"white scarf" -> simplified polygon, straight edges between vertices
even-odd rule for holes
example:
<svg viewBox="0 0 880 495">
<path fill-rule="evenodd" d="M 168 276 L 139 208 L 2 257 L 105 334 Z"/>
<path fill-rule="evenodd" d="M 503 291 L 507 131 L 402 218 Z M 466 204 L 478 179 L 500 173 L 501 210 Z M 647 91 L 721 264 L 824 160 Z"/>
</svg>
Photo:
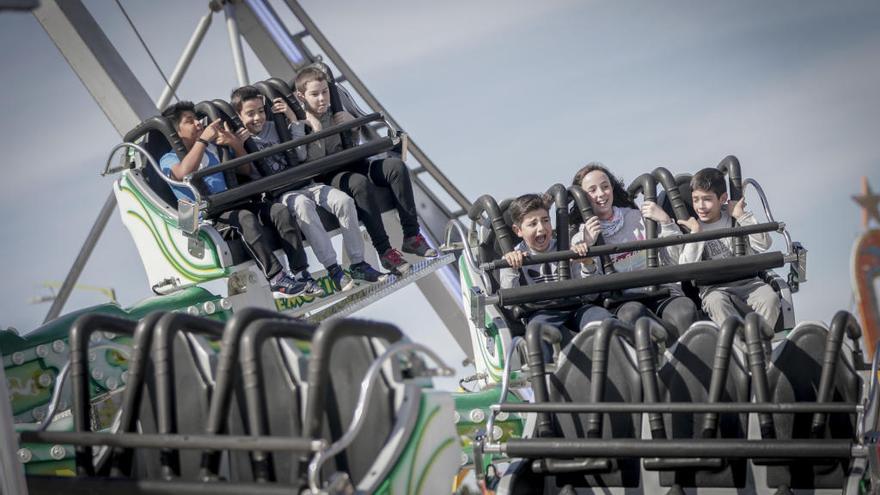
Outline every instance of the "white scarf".
<svg viewBox="0 0 880 495">
<path fill-rule="evenodd" d="M 618 206 L 613 206 L 612 209 L 613 214 L 610 220 L 600 220 L 600 224 L 603 236 L 603 237 L 607 238 L 614 235 L 621 230 L 624 224 L 624 216 L 622 211 Z"/>
</svg>

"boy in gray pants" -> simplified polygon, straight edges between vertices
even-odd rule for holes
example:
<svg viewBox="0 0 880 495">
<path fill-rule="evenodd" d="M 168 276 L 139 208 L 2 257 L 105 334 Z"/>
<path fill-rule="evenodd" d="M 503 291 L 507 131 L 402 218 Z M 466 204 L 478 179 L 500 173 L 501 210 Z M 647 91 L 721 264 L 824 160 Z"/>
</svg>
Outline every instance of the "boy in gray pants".
<svg viewBox="0 0 880 495">
<path fill-rule="evenodd" d="M 728 202 L 724 174 L 715 168 L 706 168 L 695 174 L 691 181 L 693 206 L 698 218 L 692 218 L 678 223 L 689 228 L 692 233 L 715 230 L 734 226 L 755 225 L 757 221 L 753 214 L 745 209 L 744 198 L 734 202 Z M 702 308 L 719 327 L 729 315 L 741 315 L 745 312 L 754 311 L 761 315 L 771 327 L 775 325 L 780 312 L 779 300 L 774 289 L 757 277 L 699 287 Z M 678 262 L 682 264 L 706 260 L 727 258 L 733 256 L 733 238 L 728 238 L 690 243 L 680 247 Z M 748 235 L 747 254 L 765 252 L 771 246 L 771 240 L 767 232 Z"/>
<path fill-rule="evenodd" d="M 309 180 L 295 186 L 281 195 L 280 202 L 286 205 L 296 219 L 318 260 L 325 268 L 339 290 L 345 291 L 353 287 L 356 280 L 371 282 L 378 281 L 385 277 L 364 260 L 364 242 L 361 234 L 354 200 L 344 192 L 332 187 Z M 261 149 L 278 144 L 280 139 L 274 124 L 266 115 L 263 96 L 254 86 L 244 86 L 233 91 L 230 100 L 255 144 Z M 342 231 L 343 245 L 352 263 L 347 275 L 337 263 L 337 254 L 333 248 L 329 234 L 325 230 L 316 210 L 320 206 L 337 217 Z M 292 127 L 299 125 L 293 112 L 281 97 L 273 101 L 272 109 L 273 113 L 284 113 Z M 280 172 L 288 167 L 282 155 L 272 155 L 264 159 L 271 174 Z M 301 161 L 305 160 L 305 148 L 300 146 L 297 152 Z M 311 278 L 305 270 L 300 276 L 308 283 Z"/>
</svg>

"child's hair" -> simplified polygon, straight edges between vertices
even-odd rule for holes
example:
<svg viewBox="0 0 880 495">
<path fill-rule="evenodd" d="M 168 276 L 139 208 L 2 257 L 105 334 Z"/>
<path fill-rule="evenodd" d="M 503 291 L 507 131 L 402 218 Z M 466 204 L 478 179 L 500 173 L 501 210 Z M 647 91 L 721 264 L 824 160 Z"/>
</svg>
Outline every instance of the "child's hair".
<svg viewBox="0 0 880 495">
<path fill-rule="evenodd" d="M 162 116 L 170 120 L 173 126 L 175 131 L 179 131 L 179 124 L 182 117 L 185 112 L 190 112 L 195 113 L 195 106 L 193 102 L 185 100 L 181 100 L 166 107 L 162 112 Z"/>
<path fill-rule="evenodd" d="M 242 107 L 245 102 L 252 99 L 262 98 L 262 93 L 257 89 L 254 86 L 246 85 L 233 90 L 230 97 L 230 103 L 237 112 L 241 112 Z"/>
<path fill-rule="evenodd" d="M 704 168 L 696 173 L 692 178 L 690 182 L 691 191 L 696 190 L 708 191 L 716 194 L 719 198 L 727 192 L 726 187 L 724 174 L 719 170 L 715 168 Z"/>
<path fill-rule="evenodd" d="M 517 225 L 520 225 L 527 214 L 540 209 L 548 210 L 548 198 L 537 194 L 526 194 L 518 197 L 511 202 L 508 209 L 512 222 Z"/>
<path fill-rule="evenodd" d="M 579 170 L 575 175 L 572 181 L 573 185 L 580 186 L 585 176 L 589 173 L 595 171 L 601 171 L 607 176 L 611 184 L 613 193 L 613 206 L 637 209 L 636 205 L 629 196 L 622 181 L 608 170 L 601 162 L 590 162 Z"/>
<path fill-rule="evenodd" d="M 318 67 L 309 66 L 300 70 L 297 74 L 294 80 L 294 86 L 298 92 L 302 93 L 305 92 L 307 84 L 314 81 L 328 81 L 326 73 Z"/>
</svg>

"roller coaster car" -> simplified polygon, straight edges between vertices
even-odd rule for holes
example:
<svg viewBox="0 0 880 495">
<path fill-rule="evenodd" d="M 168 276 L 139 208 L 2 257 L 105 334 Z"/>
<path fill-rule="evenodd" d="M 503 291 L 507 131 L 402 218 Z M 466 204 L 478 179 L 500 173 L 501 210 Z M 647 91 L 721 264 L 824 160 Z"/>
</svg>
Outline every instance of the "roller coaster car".
<svg viewBox="0 0 880 495">
<path fill-rule="evenodd" d="M 651 220 L 646 221 L 647 241 L 608 246 L 599 241 L 590 249 L 598 263 L 606 264 L 603 255 L 626 251 L 647 250 L 648 268 L 640 272 L 613 275 L 614 282 L 597 276 L 590 281 L 567 281 L 563 284 L 585 284 L 583 290 L 572 289 L 563 297 L 542 297 L 507 303 L 498 299 L 501 262 L 501 255 L 513 249 L 514 243 L 506 211 L 509 199 L 498 204 L 490 195 L 478 199 L 469 213 L 471 224 L 467 231 L 459 224 L 450 224 L 449 236 L 455 228 L 462 239 L 466 239 L 464 252 L 459 261 L 465 308 L 468 312 L 477 373 L 473 378 L 484 388 L 501 382 L 505 356 L 509 351 L 512 337 L 524 335 L 526 318 L 533 310 L 548 308 L 575 308 L 587 302 L 617 305 L 620 301 L 646 299 L 666 295 L 663 288 L 640 292 L 626 290 L 653 285 L 644 276 L 658 275 L 676 269 L 659 266 L 657 247 L 686 243 L 686 237 L 663 244 L 653 244 L 658 230 Z M 783 234 L 788 252 L 784 255 L 777 253 L 776 260 L 765 267 L 758 266 L 769 261 L 768 256 L 756 265 L 748 261 L 760 259 L 737 256 L 740 268 L 730 269 L 734 279 L 759 275 L 770 284 L 778 294 L 781 306 L 780 317 L 773 325 L 777 332 L 792 329 L 795 323 L 792 294 L 806 278 L 806 251 L 800 244 L 792 242 L 782 223 L 775 222 L 760 186 L 752 179 L 742 180 L 738 161 L 732 156 L 724 159 L 719 166 L 729 177 L 732 197 L 741 197 L 743 185 L 752 186 L 760 196 L 768 221 L 756 227 L 763 232 L 777 231 Z M 669 171 L 661 167 L 650 174 L 642 174 L 628 189 L 632 195 L 641 194 L 665 208 L 673 219 L 685 219 L 691 216 L 690 193 L 688 183 L 690 176 L 680 175 L 676 180 Z M 547 191 L 555 206 L 557 244 L 564 252 L 568 247 L 568 238 L 582 218 L 592 216 L 589 202 L 582 190 L 575 186 L 568 189 L 558 183 Z M 674 282 L 681 282 L 687 294 L 700 306 L 694 282 L 725 278 L 705 270 L 699 271 L 699 263 L 683 269 L 697 271 L 688 275 L 679 274 Z M 768 266 L 782 266 L 782 257 L 791 264 L 791 273 L 786 281 Z M 559 273 L 570 273 L 567 258 L 560 256 L 540 260 L 559 264 Z M 540 288 L 517 288 L 512 291 L 548 292 L 552 284 L 541 284 Z M 728 229 L 727 237 L 735 237 L 738 227 Z M 734 238 L 740 255 L 746 252 Z M 673 338 L 688 329 L 676 329 Z M 664 190 L 658 195 L 656 191 L 658 183 Z M 603 291 L 596 288 L 606 285 L 611 288 Z"/>
<path fill-rule="evenodd" d="M 41 444 L 76 446 L 74 458 L 59 458 L 75 478 L 59 476 L 64 470 L 30 472 L 27 480 L 30 493 L 119 493 L 126 490 L 148 493 L 243 493 L 268 494 L 307 491 L 316 493 L 432 493 L 433 487 L 447 485 L 457 470 L 461 455 L 452 421 L 453 404 L 449 394 L 432 391 L 424 377 L 451 373 L 429 348 L 405 341 L 399 329 L 390 325 L 358 320 L 337 319 L 319 326 L 254 307 L 240 311 L 226 323 L 182 313 L 152 312 L 138 322 L 108 315 L 90 314 L 80 317 L 71 328 L 69 340 L 73 431 L 57 431 L 59 424 L 19 433 L 23 450 L 31 451 Z M 111 426 L 98 431 L 90 394 L 90 353 L 97 352 L 93 340 L 105 332 L 129 336 L 132 343 L 125 355 L 129 365 L 125 385 Z M 432 369 L 415 351 L 441 365 Z"/>
</svg>

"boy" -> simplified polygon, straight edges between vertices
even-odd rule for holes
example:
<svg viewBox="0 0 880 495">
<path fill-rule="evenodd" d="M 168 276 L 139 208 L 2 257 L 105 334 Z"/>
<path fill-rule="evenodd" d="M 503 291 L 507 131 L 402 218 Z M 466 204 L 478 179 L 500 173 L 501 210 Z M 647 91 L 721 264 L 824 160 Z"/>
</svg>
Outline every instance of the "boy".
<svg viewBox="0 0 880 495">
<path fill-rule="evenodd" d="M 556 251 L 557 249 L 546 200 L 535 194 L 527 194 L 517 198 L 511 203 L 509 210 L 513 224 L 513 232 L 523 240 L 513 250 L 503 256 L 511 266 L 500 271 L 500 288 L 509 288 L 559 280 L 555 263 L 547 263 L 523 267 L 523 260 L 531 254 Z M 530 316 L 529 321 L 541 321 L 560 328 L 564 326 L 575 331 L 580 331 L 591 321 L 600 321 L 614 316 L 603 307 L 587 304 L 576 310 L 539 310 Z M 571 268 L 572 277 L 580 277 L 582 260 L 572 261 Z M 577 243 L 571 248 L 582 255 L 586 255 L 587 244 Z M 563 332 L 563 345 L 570 340 L 569 332 Z M 583 263 L 592 263 L 592 258 L 586 258 Z"/>
<path fill-rule="evenodd" d="M 281 195 L 279 200 L 297 220 L 318 259 L 339 290 L 345 291 L 353 288 L 356 280 L 376 282 L 384 276 L 364 261 L 364 248 L 354 202 L 351 197 L 339 190 L 323 184 L 316 184 L 310 180 Z M 267 120 L 263 95 L 253 86 L 244 86 L 233 91 L 230 100 L 250 137 L 259 150 L 278 144 L 280 139 L 273 121 Z M 340 266 L 329 235 L 325 230 L 316 210 L 318 205 L 331 212 L 338 218 L 342 230 L 343 244 L 352 262 L 349 268 L 350 277 Z M 281 172 L 289 166 L 282 153 L 264 158 L 271 174 Z M 293 127 L 297 121 L 295 115 L 281 97 L 273 100 L 272 112 L 284 114 Z M 299 280 L 314 284 L 308 270 L 301 270 Z M 299 158 L 304 159 L 305 150 Z"/>
<path fill-rule="evenodd" d="M 356 165 L 321 178 L 326 182 L 354 198 L 359 218 L 363 223 L 380 258 L 383 267 L 399 275 L 409 270 L 410 266 L 398 251 L 391 246 L 381 218 L 381 211 L 376 200 L 376 186 L 391 188 L 404 235 L 402 251 L 424 257 L 434 257 L 438 253 L 430 248 L 420 231 L 408 168 L 399 158 L 387 157 Z M 329 82 L 324 71 L 317 67 L 310 66 L 300 70 L 294 81 L 297 99 L 301 102 L 306 113 L 306 121 L 314 132 L 353 119 L 346 111 L 331 115 L 330 108 Z M 338 134 L 307 144 L 307 159 L 312 160 L 341 151 L 342 143 Z"/>
<path fill-rule="evenodd" d="M 220 145 L 230 146 L 238 157 L 245 153 L 240 137 L 232 134 L 227 126 L 222 126 L 219 118 L 205 128 L 196 116 L 193 103 L 189 101 L 181 101 L 166 108 L 162 113 L 172 124 L 188 152 L 181 160 L 173 150 L 160 157 L 160 166 L 165 174 L 178 181 L 198 170 L 219 164 L 215 146 Z M 283 270 L 283 266 L 275 256 L 264 235 L 266 227 L 260 224 L 257 205 L 223 212 L 216 219 L 216 223 L 228 225 L 240 233 L 248 249 L 268 280 L 273 293 L 283 296 L 291 296 L 303 293 L 307 288 L 305 283 L 297 281 Z M 285 208 L 273 205 L 269 210 L 269 214 L 284 244 L 284 250 L 292 267 L 300 260 L 305 260 L 298 227 L 292 220 Z M 204 177 L 204 183 L 209 193 L 223 192 L 228 188 L 222 172 Z M 194 199 L 188 189 L 172 185 L 174 195 L 180 199 Z M 251 166 L 246 164 L 244 172 L 249 174 Z"/>
<path fill-rule="evenodd" d="M 728 201 L 724 174 L 715 168 L 706 168 L 694 174 L 691 183 L 693 206 L 698 218 L 692 218 L 678 223 L 689 228 L 692 233 L 715 230 L 740 225 L 755 225 L 757 221 L 753 214 L 745 209 L 744 198 L 736 202 Z M 757 277 L 747 279 L 699 287 L 703 309 L 716 324 L 721 325 L 727 317 L 751 310 L 761 315 L 771 327 L 775 325 L 780 312 L 778 297 L 772 288 Z M 728 237 L 723 239 L 691 243 L 680 248 L 679 263 L 689 263 L 706 260 L 727 258 L 733 256 L 733 239 Z M 765 252 L 771 246 L 771 239 L 767 233 L 748 235 L 748 253 Z"/>
</svg>

